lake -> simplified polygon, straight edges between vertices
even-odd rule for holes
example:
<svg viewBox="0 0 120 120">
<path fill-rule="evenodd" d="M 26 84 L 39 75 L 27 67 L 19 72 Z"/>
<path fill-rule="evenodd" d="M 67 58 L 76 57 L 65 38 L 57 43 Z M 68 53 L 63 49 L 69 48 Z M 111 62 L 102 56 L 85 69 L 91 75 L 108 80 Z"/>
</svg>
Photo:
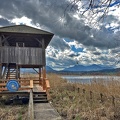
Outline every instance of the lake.
<svg viewBox="0 0 120 120">
<path fill-rule="evenodd" d="M 82 83 L 83 84 L 88 83 L 89 84 L 93 81 L 98 81 L 102 80 L 106 81 L 115 80 L 120 81 L 120 76 L 74 76 L 70 75 L 66 75 L 61 77 L 65 79 L 69 81 L 67 82 L 74 83 Z"/>
</svg>

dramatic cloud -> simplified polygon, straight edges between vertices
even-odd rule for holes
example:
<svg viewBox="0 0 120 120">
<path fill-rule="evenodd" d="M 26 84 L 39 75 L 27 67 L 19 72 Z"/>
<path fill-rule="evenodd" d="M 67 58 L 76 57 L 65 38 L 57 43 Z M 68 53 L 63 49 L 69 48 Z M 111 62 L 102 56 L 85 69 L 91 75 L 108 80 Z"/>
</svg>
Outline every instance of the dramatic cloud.
<svg viewBox="0 0 120 120">
<path fill-rule="evenodd" d="M 94 63 L 99 64 L 103 64 L 112 65 L 114 61 L 117 61 L 114 57 L 115 53 L 119 53 L 120 43 L 120 35 L 119 37 L 120 31 L 119 27 L 120 22 L 120 18 L 118 13 L 120 13 L 116 6 L 111 6 L 110 11 L 110 12 L 104 19 L 104 21 L 99 21 L 99 24 L 97 24 L 97 20 L 99 20 L 99 14 L 101 14 L 101 10 L 99 13 L 94 19 L 92 22 L 89 20 L 93 19 L 91 15 L 93 14 L 91 13 L 88 14 L 86 11 L 85 15 L 81 15 L 78 11 L 79 7 L 89 1 L 82 1 L 82 3 L 73 7 L 75 8 L 71 10 L 66 7 L 71 4 L 71 0 L 16 0 L 0 0 L 0 26 L 3 26 L 15 24 L 25 24 L 53 32 L 55 35 L 51 42 L 50 43 L 46 51 L 47 59 L 47 64 L 52 67 L 56 69 L 59 67 L 61 69 L 65 67 L 68 67 L 76 64 L 76 61 L 79 61 L 80 64 L 92 64 Z M 95 25 L 94 23 L 95 20 Z M 103 51 L 105 50 L 106 52 Z"/>
<path fill-rule="evenodd" d="M 0 18 L 0 26 L 8 26 L 13 24 L 8 20 L 4 18 Z"/>
</svg>

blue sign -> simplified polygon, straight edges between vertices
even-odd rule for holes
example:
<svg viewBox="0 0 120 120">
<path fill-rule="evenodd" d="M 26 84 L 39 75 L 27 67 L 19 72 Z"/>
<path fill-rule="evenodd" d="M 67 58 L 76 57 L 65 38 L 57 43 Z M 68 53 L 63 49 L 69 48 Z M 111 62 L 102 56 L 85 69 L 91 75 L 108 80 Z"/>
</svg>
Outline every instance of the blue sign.
<svg viewBox="0 0 120 120">
<path fill-rule="evenodd" d="M 9 80 L 6 85 L 7 89 L 11 92 L 16 92 L 18 90 L 20 86 L 17 80 Z"/>
</svg>

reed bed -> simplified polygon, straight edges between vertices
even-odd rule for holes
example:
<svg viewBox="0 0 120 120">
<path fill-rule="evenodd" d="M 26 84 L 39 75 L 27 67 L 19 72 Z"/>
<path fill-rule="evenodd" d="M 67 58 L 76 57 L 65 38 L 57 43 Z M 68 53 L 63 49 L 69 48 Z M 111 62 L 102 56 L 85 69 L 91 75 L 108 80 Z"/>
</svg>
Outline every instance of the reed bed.
<svg viewBox="0 0 120 120">
<path fill-rule="evenodd" d="M 27 120 L 28 116 L 28 107 L 25 105 L 12 105 L 14 106 L 9 105 L 5 106 L 6 105 L 0 105 L 0 120 Z"/>
<path fill-rule="evenodd" d="M 105 120 L 120 120 L 120 81 L 115 81 L 111 80 L 106 82 L 107 81 L 101 80 L 97 81 L 95 80 L 90 84 L 71 83 L 67 83 L 67 81 L 62 79 L 60 76 L 53 74 L 49 74 L 48 77 L 50 81 L 51 88 L 50 91 L 50 95 L 51 97 L 49 98 L 53 105 L 57 110 L 61 116 L 65 119 L 70 120 Z"/>
</svg>

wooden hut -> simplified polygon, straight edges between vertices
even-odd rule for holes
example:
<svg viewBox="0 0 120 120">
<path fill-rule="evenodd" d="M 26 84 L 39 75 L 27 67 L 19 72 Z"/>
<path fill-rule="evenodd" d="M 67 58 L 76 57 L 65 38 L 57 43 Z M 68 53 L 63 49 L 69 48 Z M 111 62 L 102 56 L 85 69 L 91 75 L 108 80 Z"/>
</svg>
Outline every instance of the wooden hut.
<svg viewBox="0 0 120 120">
<path fill-rule="evenodd" d="M 0 29 L 0 90 L 1 92 L 6 91 L 7 91 L 6 85 L 9 80 L 16 80 L 19 82 L 20 86 L 21 87 L 17 90 L 28 89 L 33 88 L 33 86 L 37 84 L 37 85 L 41 86 L 42 89 L 46 91 L 49 86 L 49 82 L 46 78 L 46 72 L 45 68 L 46 64 L 45 50 L 51 40 L 53 36 L 53 33 L 52 33 L 38 29 L 29 26 L 23 25 L 14 25 L 16 26 L 12 26 L 2 27 Z M 32 68 L 37 72 L 39 76 L 38 78 L 22 78 L 21 76 L 20 69 L 22 68 Z M 40 70 L 38 71 L 36 71 L 36 68 Z"/>
</svg>

